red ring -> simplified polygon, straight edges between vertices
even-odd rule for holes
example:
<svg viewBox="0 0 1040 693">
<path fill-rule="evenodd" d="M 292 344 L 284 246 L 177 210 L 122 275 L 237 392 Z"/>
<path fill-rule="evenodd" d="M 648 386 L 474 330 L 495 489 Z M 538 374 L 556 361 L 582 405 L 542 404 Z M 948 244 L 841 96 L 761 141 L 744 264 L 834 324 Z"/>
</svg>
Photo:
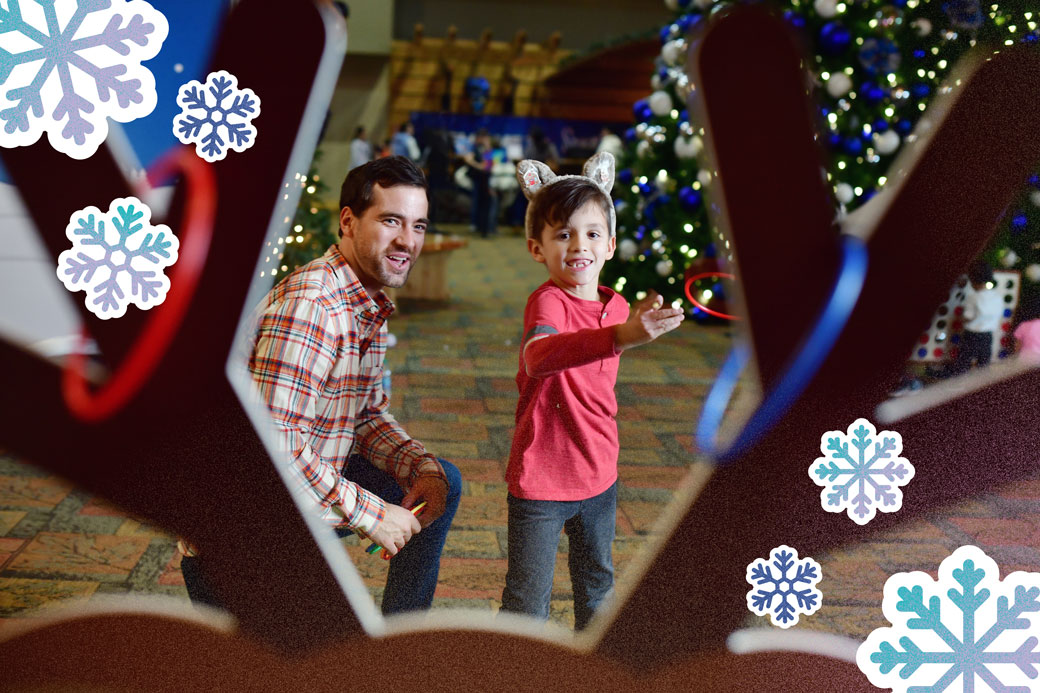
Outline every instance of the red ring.
<svg viewBox="0 0 1040 693">
<path fill-rule="evenodd" d="M 170 276 L 170 288 L 161 309 L 152 315 L 120 367 L 98 391 L 92 393 L 84 373 L 86 359 L 82 349 L 67 358 L 63 368 L 61 387 L 66 406 L 74 417 L 89 424 L 103 421 L 121 410 L 141 389 L 162 359 L 182 321 L 192 299 L 204 266 L 212 236 L 216 199 L 215 181 L 211 167 L 199 159 L 190 147 L 180 147 L 165 155 L 147 172 L 151 181 L 160 180 L 177 169 L 184 173 L 188 188 L 184 219 L 182 223 L 183 237 L 178 254 L 178 260 Z M 81 347 L 90 339 L 85 328 L 81 336 Z M 142 194 L 148 190 L 147 184 L 141 184 L 137 193 Z"/>
<path fill-rule="evenodd" d="M 725 319 L 738 321 L 743 319 L 738 316 L 723 313 L 710 309 L 703 305 L 694 298 L 691 293 L 690 288 L 693 283 L 701 279 L 711 277 L 718 277 L 732 279 L 736 279 L 733 274 L 722 272 L 705 272 L 692 276 L 686 280 L 684 290 L 687 297 L 697 308 L 713 316 Z"/>
</svg>

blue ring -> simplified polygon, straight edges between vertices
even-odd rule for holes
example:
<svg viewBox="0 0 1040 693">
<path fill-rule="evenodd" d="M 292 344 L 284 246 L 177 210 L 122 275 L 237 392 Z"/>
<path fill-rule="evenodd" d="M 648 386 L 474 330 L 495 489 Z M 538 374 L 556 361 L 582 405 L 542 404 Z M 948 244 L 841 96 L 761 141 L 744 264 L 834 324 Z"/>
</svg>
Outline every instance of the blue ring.
<svg viewBox="0 0 1040 693">
<path fill-rule="evenodd" d="M 706 399 L 696 431 L 696 440 L 701 451 L 715 456 L 717 465 L 728 464 L 749 449 L 776 424 L 809 384 L 844 328 L 857 302 L 865 281 L 868 264 L 868 253 L 863 239 L 849 235 L 843 235 L 841 268 L 830 297 L 819 318 L 796 355 L 771 392 L 766 396 L 727 450 L 719 451 L 716 445 L 718 429 L 739 377 L 748 360 L 750 351 L 745 343 L 737 343 L 724 364 Z"/>
</svg>

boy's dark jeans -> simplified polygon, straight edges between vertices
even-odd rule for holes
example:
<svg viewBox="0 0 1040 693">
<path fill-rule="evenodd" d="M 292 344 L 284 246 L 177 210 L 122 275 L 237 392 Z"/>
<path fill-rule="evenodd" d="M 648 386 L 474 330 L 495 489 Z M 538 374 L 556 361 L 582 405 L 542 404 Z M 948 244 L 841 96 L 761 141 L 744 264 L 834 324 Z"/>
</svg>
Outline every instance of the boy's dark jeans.
<svg viewBox="0 0 1040 693">
<path fill-rule="evenodd" d="M 508 495 L 508 568 L 501 610 L 530 615 L 543 620 L 548 619 L 556 556 L 562 529 L 569 537 L 568 563 L 571 575 L 574 597 L 575 628 L 580 631 L 587 626 L 595 611 L 611 593 L 613 585 L 612 543 L 615 535 L 617 488 L 616 483 L 596 497 L 580 501 L 527 500 Z"/>
<path fill-rule="evenodd" d="M 961 333 L 958 354 L 950 369 L 952 374 L 958 374 L 968 371 L 971 367 L 973 361 L 977 361 L 978 366 L 982 367 L 990 363 L 992 352 L 992 342 L 993 336 L 992 332 L 974 332 L 965 330 Z"/>
<path fill-rule="evenodd" d="M 449 461 L 438 459 L 447 476 L 449 488 L 445 513 L 440 518 L 413 537 L 399 553 L 391 559 L 381 607 L 384 615 L 417 610 L 428 609 L 432 602 L 438 579 L 441 553 L 461 496 L 461 476 L 458 469 Z M 343 475 L 391 504 L 399 504 L 406 492 L 391 477 L 359 456 L 351 456 Z M 221 608 L 221 604 L 207 584 L 203 573 L 204 556 L 182 558 L 181 568 L 191 602 Z M 336 530 L 340 537 L 352 534 L 349 529 Z M 376 555 L 372 560 L 380 560 Z"/>
</svg>

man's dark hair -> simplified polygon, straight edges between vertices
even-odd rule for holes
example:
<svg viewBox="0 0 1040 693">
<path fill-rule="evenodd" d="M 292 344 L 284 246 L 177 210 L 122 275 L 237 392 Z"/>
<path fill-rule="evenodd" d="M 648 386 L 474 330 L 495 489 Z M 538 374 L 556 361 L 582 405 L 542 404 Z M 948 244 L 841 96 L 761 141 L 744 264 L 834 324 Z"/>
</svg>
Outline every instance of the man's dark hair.
<svg viewBox="0 0 1040 693">
<path fill-rule="evenodd" d="M 993 269 L 986 261 L 978 261 L 969 271 L 969 281 L 974 285 L 982 285 L 994 281 Z"/>
<path fill-rule="evenodd" d="M 357 126 L 355 131 L 354 138 L 356 139 L 357 137 L 365 132 L 365 130 L 364 126 L 358 125 L 360 126 Z"/>
<path fill-rule="evenodd" d="M 610 211 L 612 204 L 610 197 L 592 181 L 586 178 L 575 177 L 559 180 L 538 191 L 530 204 L 528 233 L 530 238 L 540 240 L 546 225 L 554 228 L 566 224 L 572 215 L 590 201 L 596 202 L 602 210 L 605 218 L 606 232 L 610 234 Z"/>
<path fill-rule="evenodd" d="M 361 217 L 372 204 L 374 185 L 378 185 L 384 189 L 399 185 L 419 187 L 428 193 L 426 178 L 421 169 L 406 156 L 390 156 L 377 159 L 352 169 L 346 177 L 341 187 L 340 208 L 350 207 L 355 217 Z"/>
</svg>

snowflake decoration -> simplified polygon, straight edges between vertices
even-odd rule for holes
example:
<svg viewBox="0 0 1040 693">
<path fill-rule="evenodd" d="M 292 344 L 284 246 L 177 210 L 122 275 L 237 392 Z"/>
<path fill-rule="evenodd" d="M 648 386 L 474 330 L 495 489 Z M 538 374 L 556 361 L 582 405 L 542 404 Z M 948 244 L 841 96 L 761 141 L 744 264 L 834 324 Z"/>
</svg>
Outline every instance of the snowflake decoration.
<svg viewBox="0 0 1040 693">
<path fill-rule="evenodd" d="M 840 431 L 828 431 L 821 438 L 821 450 L 826 456 L 815 460 L 808 473 L 816 484 L 825 487 L 821 492 L 821 507 L 830 512 L 847 511 L 849 517 L 858 524 L 864 525 L 874 518 L 877 511 L 894 512 L 901 508 L 903 499 L 900 487 L 905 485 L 914 477 L 915 469 L 905 458 L 897 457 L 902 450 L 901 434 L 891 431 L 882 431 L 881 436 L 867 419 L 859 418 L 848 428 L 847 435 Z M 856 455 L 849 454 L 854 447 Z M 872 445 L 873 453 L 867 456 Z"/>
<path fill-rule="evenodd" d="M 162 270 L 174 264 L 178 257 L 179 241 L 166 225 L 150 226 L 150 208 L 134 197 L 114 199 L 106 215 L 111 223 L 106 229 L 105 216 L 98 208 L 91 206 L 73 213 L 65 233 L 74 246 L 60 254 L 57 275 L 69 291 L 86 291 L 85 306 L 101 319 L 122 317 L 131 301 L 144 311 L 164 302 L 171 283 Z"/>
<path fill-rule="evenodd" d="M 799 559 L 797 551 L 785 545 L 773 549 L 770 554 L 772 567 L 767 559 L 757 559 L 747 566 L 746 581 L 754 586 L 747 594 L 748 609 L 760 616 L 769 614 L 773 625 L 786 628 L 796 625 L 800 614 L 811 615 L 819 609 L 822 603 L 822 593 L 814 587 L 822 578 L 821 566 L 811 558 Z"/>
<path fill-rule="evenodd" d="M 240 153 L 252 146 L 255 140 L 256 128 L 251 125 L 251 120 L 260 114 L 260 100 L 251 89 L 237 89 L 237 78 L 226 71 L 221 70 L 209 74 L 205 85 L 195 80 L 189 81 L 180 88 L 177 102 L 182 108 L 181 113 L 174 119 L 173 132 L 183 144 L 196 143 L 196 153 L 210 163 L 223 159 L 227 153 L 226 146 Z M 214 103 L 209 106 L 205 86 L 213 97 Z M 221 127 L 226 131 L 227 141 L 220 136 Z M 187 111 L 203 111 L 202 115 L 191 115 Z"/>
<path fill-rule="evenodd" d="M 1036 678 L 1040 653 L 1037 649 L 1040 633 L 1040 573 L 1014 572 L 1000 582 L 997 564 L 977 546 L 960 547 L 940 564 L 938 582 L 924 572 L 896 573 L 886 581 L 882 609 L 887 620 L 895 627 L 875 629 L 857 650 L 857 664 L 873 685 L 901 693 L 915 691 L 939 693 L 950 690 L 1026 693 L 1037 689 Z M 961 615 L 945 605 L 945 596 Z M 964 677 L 959 688 L 950 688 L 960 677 Z"/>
<path fill-rule="evenodd" d="M 108 135 L 107 117 L 119 122 L 129 122 L 152 113 L 157 101 L 154 76 L 140 63 L 157 55 L 169 32 L 166 17 L 143 0 L 34 0 L 34 5 L 21 0 L 7 0 L 6 8 L 0 5 L 0 83 L 7 88 L 0 91 L 0 146 L 8 148 L 33 145 L 46 130 L 51 146 L 77 160 L 92 156 Z M 95 102 L 89 98 L 91 92 L 98 94 Z"/>
</svg>

